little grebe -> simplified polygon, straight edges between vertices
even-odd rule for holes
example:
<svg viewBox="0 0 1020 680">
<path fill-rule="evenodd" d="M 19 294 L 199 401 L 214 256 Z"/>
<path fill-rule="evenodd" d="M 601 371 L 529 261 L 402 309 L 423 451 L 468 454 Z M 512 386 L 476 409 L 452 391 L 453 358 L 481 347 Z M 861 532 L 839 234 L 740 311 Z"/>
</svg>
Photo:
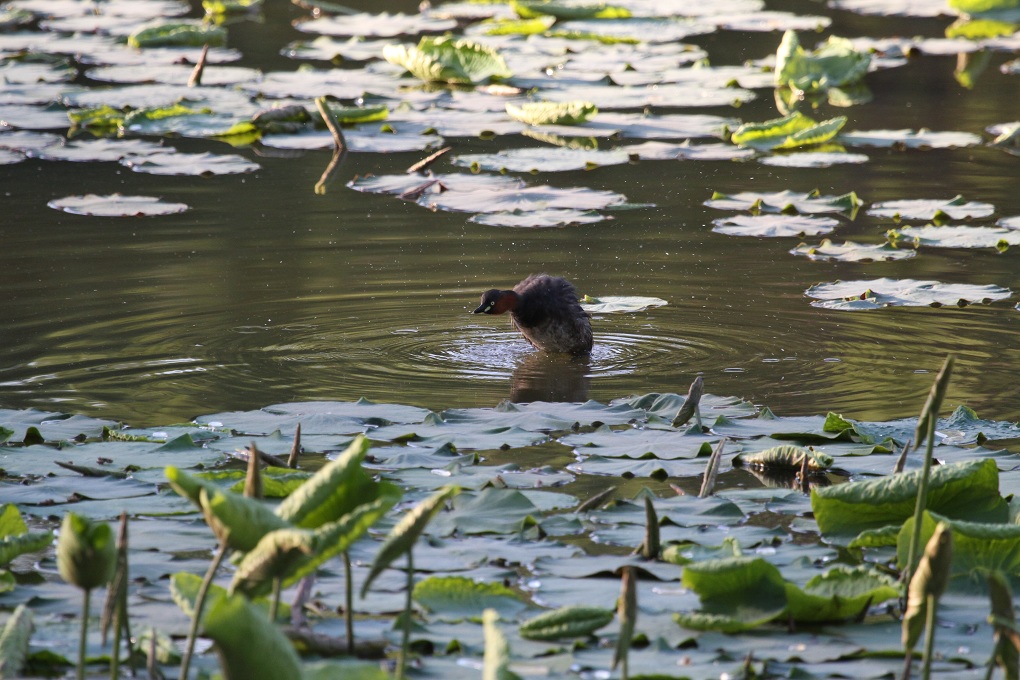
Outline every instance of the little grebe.
<svg viewBox="0 0 1020 680">
<path fill-rule="evenodd" d="M 593 342 L 589 315 L 580 305 L 574 286 L 564 278 L 538 274 L 529 276 L 510 290 L 491 289 L 482 294 L 481 305 L 472 313 L 499 314 L 510 312 L 512 325 L 521 332 L 531 345 L 541 350 L 584 354 L 591 351 Z"/>
</svg>

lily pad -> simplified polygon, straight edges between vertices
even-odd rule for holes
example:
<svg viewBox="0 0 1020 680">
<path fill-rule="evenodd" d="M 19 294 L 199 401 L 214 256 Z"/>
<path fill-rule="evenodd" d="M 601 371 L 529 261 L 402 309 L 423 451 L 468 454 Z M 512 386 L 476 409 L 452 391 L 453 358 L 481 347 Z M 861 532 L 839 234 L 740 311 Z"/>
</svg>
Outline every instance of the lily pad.
<svg viewBox="0 0 1020 680">
<path fill-rule="evenodd" d="M 821 195 L 817 190 L 807 193 L 799 193 L 785 190 L 780 192 L 769 193 L 751 192 L 740 192 L 732 195 L 715 192 L 710 200 L 705 201 L 706 206 L 726 210 L 747 210 L 772 213 L 799 213 L 806 214 L 836 212 L 849 212 L 853 217 L 861 204 L 860 199 L 853 192 L 839 196 Z"/>
<path fill-rule="evenodd" d="M 136 172 L 159 175 L 198 176 L 250 173 L 260 168 L 258 164 L 237 155 L 221 155 L 209 153 L 188 154 L 182 153 L 161 153 L 143 157 L 129 157 L 121 160 L 121 164 Z"/>
<path fill-rule="evenodd" d="M 579 210 L 598 210 L 622 204 L 627 200 L 623 195 L 610 191 L 602 191 L 578 187 L 568 188 L 545 186 L 532 186 L 512 191 L 485 189 L 467 192 L 451 191 L 438 194 L 423 195 L 418 203 L 428 208 L 453 211 L 488 213 L 539 210 L 558 208 L 565 208 Z"/>
<path fill-rule="evenodd" d="M 923 129 L 916 130 L 906 129 L 898 130 L 877 130 L 863 131 L 855 130 L 841 133 L 838 138 L 840 142 L 853 146 L 920 148 L 949 148 L 974 146 L 982 143 L 981 137 L 972 133 L 962 132 L 940 132 Z"/>
<path fill-rule="evenodd" d="M 116 194 L 102 196 L 90 194 L 82 196 L 71 196 L 49 201 L 47 205 L 52 208 L 73 214 L 112 217 L 133 217 L 175 214 L 188 210 L 187 204 L 165 202 L 154 196 L 127 196 Z"/>
<path fill-rule="evenodd" d="M 804 256 L 817 261 L 847 261 L 852 262 L 898 260 L 913 257 L 917 252 L 912 248 L 898 248 L 889 243 L 881 244 L 861 244 L 849 241 L 838 244 L 824 238 L 819 245 L 810 245 L 802 244 L 790 251 L 791 254 Z"/>
<path fill-rule="evenodd" d="M 1020 231 L 1000 227 L 954 226 L 938 226 L 929 225 L 920 227 L 906 227 L 888 230 L 887 235 L 890 243 L 897 245 L 902 244 L 948 248 L 994 248 L 1003 251 L 1011 246 L 1020 245 Z"/>
<path fill-rule="evenodd" d="M 345 13 L 341 15 L 322 17 L 306 21 L 295 22 L 295 28 L 300 31 L 331 36 L 394 37 L 402 35 L 416 36 L 422 33 L 434 32 L 438 33 L 454 29 L 458 23 L 453 19 L 416 14 L 412 15 L 400 13 Z"/>
<path fill-rule="evenodd" d="M 388 62 L 401 66 L 418 78 L 426 82 L 443 82 L 469 84 L 482 82 L 494 78 L 507 78 L 512 75 L 503 58 L 494 50 L 469 40 L 456 40 L 448 37 L 436 38 L 426 36 L 421 39 L 416 47 L 408 47 L 404 45 L 389 45 L 384 48 L 383 55 Z"/>
<path fill-rule="evenodd" d="M 779 237 L 811 236 L 830 233 L 839 225 L 839 221 L 829 217 L 817 217 L 801 215 L 769 214 L 767 215 L 738 215 L 713 220 L 713 231 L 732 236 Z"/>
<path fill-rule="evenodd" d="M 966 201 L 962 196 L 958 195 L 950 200 L 930 199 L 914 199 L 887 201 L 876 203 L 868 208 L 867 213 L 871 215 L 896 219 L 909 219 L 928 220 L 978 218 L 990 217 L 995 211 L 995 207 L 989 203 Z"/>
<path fill-rule="evenodd" d="M 593 169 L 600 166 L 618 165 L 629 162 L 629 155 L 621 150 L 609 150 L 605 151 L 551 147 L 538 147 L 534 148 L 520 148 L 504 150 L 491 154 L 467 154 L 455 157 L 451 160 L 455 165 L 491 171 L 530 172 L 535 173 Z"/>
<path fill-rule="evenodd" d="M 527 102 L 517 105 L 509 102 L 506 106 L 506 113 L 515 120 L 531 125 L 577 125 L 587 122 L 597 114 L 597 109 L 593 103 L 581 101 L 570 102 Z"/>
<path fill-rule="evenodd" d="M 777 167 L 808 168 L 824 168 L 842 164 L 861 164 L 869 161 L 869 157 L 863 154 L 859 154 L 843 152 L 805 151 L 806 152 L 783 153 L 770 155 L 759 160 L 760 164 Z"/>
<path fill-rule="evenodd" d="M 843 116 L 819 122 L 797 111 L 783 118 L 766 121 L 762 123 L 746 124 L 739 127 L 731 136 L 731 140 L 734 144 L 762 149 L 790 149 L 821 144 L 832 140 L 848 120 Z"/>
<path fill-rule="evenodd" d="M 540 228 L 561 227 L 582 224 L 590 224 L 610 219 L 611 217 L 593 210 L 586 211 L 567 209 L 548 209 L 542 210 L 483 213 L 471 217 L 468 222 L 490 226 L 524 228 Z"/>
<path fill-rule="evenodd" d="M 79 162 L 108 161 L 117 161 L 130 156 L 136 157 L 150 155 L 156 153 L 166 153 L 175 151 L 162 144 L 140 139 L 111 139 L 102 138 L 93 140 L 77 140 L 61 145 L 47 147 L 33 153 L 33 156 L 47 160 L 53 160 Z"/>
<path fill-rule="evenodd" d="M 580 301 L 583 309 L 591 314 L 606 313 L 629 313 L 643 311 L 649 308 L 667 305 L 667 301 L 654 297 L 632 296 L 607 296 L 593 297 L 586 295 Z"/>
<path fill-rule="evenodd" d="M 876 309 L 889 306 L 936 306 L 951 305 L 962 306 L 1011 298 L 1011 290 L 994 285 L 956 284 L 908 279 L 895 279 L 883 278 L 870 280 L 842 281 L 814 285 L 804 293 L 816 299 L 811 305 L 828 309 L 851 310 Z"/>
</svg>

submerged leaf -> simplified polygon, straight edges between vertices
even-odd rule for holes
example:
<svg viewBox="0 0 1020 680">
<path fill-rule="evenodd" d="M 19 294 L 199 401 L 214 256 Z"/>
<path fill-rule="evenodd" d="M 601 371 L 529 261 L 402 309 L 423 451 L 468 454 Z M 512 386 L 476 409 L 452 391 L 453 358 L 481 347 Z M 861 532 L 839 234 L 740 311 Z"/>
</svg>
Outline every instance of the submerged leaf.
<svg viewBox="0 0 1020 680">
<path fill-rule="evenodd" d="M 81 196 L 69 196 L 49 201 L 47 206 L 71 214 L 110 217 L 130 217 L 164 215 L 185 212 L 188 208 L 187 204 L 165 202 L 154 196 L 125 196 L 118 194 L 100 196 L 92 194 Z"/>
</svg>

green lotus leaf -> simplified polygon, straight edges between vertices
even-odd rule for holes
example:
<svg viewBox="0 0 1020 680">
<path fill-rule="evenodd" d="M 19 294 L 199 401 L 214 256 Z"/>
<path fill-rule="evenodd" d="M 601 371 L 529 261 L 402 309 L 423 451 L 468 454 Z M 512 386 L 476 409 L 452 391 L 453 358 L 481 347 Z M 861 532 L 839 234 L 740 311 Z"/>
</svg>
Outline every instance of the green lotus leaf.
<svg viewBox="0 0 1020 680">
<path fill-rule="evenodd" d="M 953 547 L 952 577 L 980 578 L 990 571 L 999 571 L 1014 578 L 1020 575 L 1020 525 L 1003 523 L 989 523 L 950 519 L 939 513 L 926 511 L 922 519 L 921 542 L 926 543 L 932 537 L 938 524 L 943 523 L 952 531 Z M 897 536 L 897 564 L 900 569 L 905 568 L 909 543 L 914 524 L 912 517 L 904 523 Z"/>
<path fill-rule="evenodd" d="M 734 144 L 762 149 L 788 149 L 821 144 L 833 139 L 846 123 L 846 117 L 838 117 L 820 123 L 798 111 L 781 118 L 774 119 L 758 123 L 750 123 L 742 125 L 732 134 L 731 140 Z"/>
<path fill-rule="evenodd" d="M 482 582 L 462 576 L 431 576 L 415 584 L 413 592 L 413 599 L 429 611 L 445 619 L 459 620 L 478 617 L 480 612 L 485 609 L 495 610 L 502 618 L 514 618 L 527 608 L 528 604 L 519 593 L 507 587 L 500 582 Z"/>
<path fill-rule="evenodd" d="M 570 605 L 551 611 L 545 612 L 522 623 L 519 629 L 521 637 L 533 640 L 553 640 L 588 636 L 598 629 L 610 623 L 615 613 L 609 609 L 580 605 Z"/>
<path fill-rule="evenodd" d="M 559 20 L 600 19 L 615 19 L 628 18 L 632 16 L 631 11 L 624 7 L 620 6 L 607 5 L 603 3 L 583 4 L 560 2 L 553 0 L 511 0 L 510 6 L 522 19 L 530 19 L 545 16 L 552 16 Z"/>
<path fill-rule="evenodd" d="M 433 517 L 444 508 L 446 501 L 456 496 L 460 490 L 457 486 L 446 486 L 419 503 L 405 514 L 390 532 L 377 553 L 369 572 L 363 584 L 361 593 L 363 598 L 374 579 L 397 558 L 409 552 Z"/>
<path fill-rule="evenodd" d="M 213 640 L 219 654 L 224 675 L 227 680 L 277 680 L 283 678 L 302 678 L 300 659 L 292 644 L 277 627 L 266 618 L 265 614 L 241 595 L 219 599 L 211 603 L 204 617 L 204 634 Z"/>
<path fill-rule="evenodd" d="M 854 482 L 825 488 L 812 488 L 811 505 L 820 530 L 826 537 L 852 537 L 866 530 L 901 524 L 913 515 L 921 470 L 916 470 L 874 480 Z M 927 507 L 949 518 L 983 522 L 1005 522 L 1008 514 L 1006 502 L 999 493 L 999 472 L 994 460 L 985 459 L 938 466 L 932 469 L 928 491 Z"/>
<path fill-rule="evenodd" d="M 804 459 L 807 459 L 808 470 L 821 471 L 831 466 L 833 461 L 832 456 L 824 453 L 793 445 L 783 445 L 752 453 L 740 454 L 734 458 L 734 466 L 741 465 L 753 466 L 765 469 L 777 469 L 798 470 L 802 467 Z"/>
<path fill-rule="evenodd" d="M 33 614 L 24 604 L 19 604 L 13 613 L 0 631 L 0 678 L 9 678 L 20 677 L 28 657 L 30 637 L 33 629 Z"/>
<path fill-rule="evenodd" d="M 401 44 L 388 45 L 384 47 L 383 56 L 389 62 L 403 67 L 416 77 L 426 82 L 441 82 L 467 84 L 479 83 L 494 78 L 509 78 L 512 74 L 501 55 L 493 49 L 468 40 L 459 40 L 449 37 L 426 37 L 421 39 L 418 45 L 409 47 Z"/>
<path fill-rule="evenodd" d="M 1007 10 L 1012 10 L 1020 8 L 1020 0 L 948 0 L 948 6 L 952 9 L 962 13 L 970 15 Z"/>
<path fill-rule="evenodd" d="M 188 22 L 167 22 L 154 25 L 145 26 L 132 33 L 127 40 L 130 47 L 138 48 L 195 46 L 200 47 L 207 44 L 216 47 L 226 45 L 227 33 L 225 28 L 218 26 Z"/>
<path fill-rule="evenodd" d="M 869 53 L 858 51 L 848 39 L 830 35 L 826 43 L 810 54 L 802 48 L 796 33 L 789 29 L 784 35 L 776 55 L 775 80 L 777 86 L 787 86 L 803 92 L 816 92 L 853 83 L 857 81 L 867 73 L 871 60 Z"/>
<path fill-rule="evenodd" d="M 681 580 L 683 586 L 697 593 L 701 601 L 702 611 L 691 614 L 678 614 L 674 617 L 680 625 L 699 630 L 718 630 L 724 632 L 734 632 L 754 628 L 777 618 L 785 612 L 787 605 L 786 584 L 777 567 L 760 557 L 736 557 L 702 561 L 685 565 Z"/>
<path fill-rule="evenodd" d="M 576 125 L 586 122 L 595 116 L 599 110 L 593 103 L 585 101 L 570 101 L 566 102 L 528 102 L 517 105 L 508 102 L 505 107 L 508 115 L 515 120 L 531 125 Z"/>
<path fill-rule="evenodd" d="M 801 588 L 791 583 L 787 583 L 788 612 L 791 618 L 798 622 L 816 622 L 839 621 L 859 616 L 866 608 L 900 596 L 900 588 L 894 579 L 871 568 L 863 566 L 853 567 L 839 566 L 812 578 Z"/>
</svg>

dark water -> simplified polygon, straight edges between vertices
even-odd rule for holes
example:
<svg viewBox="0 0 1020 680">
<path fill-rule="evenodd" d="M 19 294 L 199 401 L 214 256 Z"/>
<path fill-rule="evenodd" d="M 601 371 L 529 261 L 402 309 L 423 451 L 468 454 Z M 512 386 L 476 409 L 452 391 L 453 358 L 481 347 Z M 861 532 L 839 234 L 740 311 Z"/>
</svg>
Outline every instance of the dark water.
<svg viewBox="0 0 1020 680">
<path fill-rule="evenodd" d="M 551 173 L 526 178 L 533 183 L 612 189 L 654 207 L 614 212 L 612 220 L 575 228 L 514 230 L 467 223 L 465 214 L 434 212 L 384 196 L 353 192 L 342 185 L 357 174 L 401 172 L 425 154 L 350 154 L 325 196 L 312 191 L 330 157 L 329 151 L 269 155 L 255 148 L 237 151 L 263 164 L 253 175 L 212 178 L 168 178 L 136 174 L 114 163 L 81 164 L 33 160 L 0 167 L 0 335 L 0 405 L 80 412 L 143 424 L 174 422 L 205 413 L 304 399 L 373 399 L 437 408 L 494 405 L 502 399 L 606 399 L 654 391 L 682 391 L 700 373 L 711 393 L 743 396 L 785 415 L 837 411 L 854 418 L 881 419 L 916 414 L 946 353 L 959 355 L 948 404 L 966 403 L 988 418 L 1020 419 L 1020 315 L 1013 299 L 988 306 L 840 312 L 812 308 L 802 292 L 815 282 L 887 276 L 998 285 L 1020 292 L 1019 251 L 924 249 L 912 260 L 889 263 L 819 263 L 787 254 L 800 240 L 731 237 L 711 232 L 711 220 L 727 214 L 702 205 L 714 191 L 855 191 L 865 201 L 963 196 L 996 205 L 996 217 L 1020 215 L 1020 158 L 984 146 L 945 150 L 852 149 L 870 156 L 868 164 L 792 170 L 751 162 L 649 161 L 586 172 Z M 1016 120 L 1020 79 L 997 72 L 1011 54 L 995 53 L 972 91 L 953 79 L 956 57 L 921 56 L 903 67 L 868 75 L 874 102 L 849 109 L 822 108 L 815 116 L 849 115 L 848 129 L 932 128 L 981 134 L 986 126 Z M 502 318 L 469 316 L 482 289 L 508 286 L 537 270 L 565 275 L 585 294 L 661 296 L 670 305 L 640 313 L 596 317 L 596 348 L 588 364 L 532 353 Z M 153 194 L 193 206 L 182 215 L 139 219 L 79 218 L 46 208 L 46 201 L 71 194 Z M 231 26 L 231 45 L 246 54 L 240 65 L 290 70 L 298 65 L 278 55 L 279 48 L 300 36 L 286 23 L 304 12 L 290 5 L 267 7 L 265 22 Z M 832 15 L 831 33 L 848 36 L 939 35 L 949 19 L 866 18 L 802 2 L 768 7 Z M 686 41 L 704 46 L 717 66 L 774 53 L 780 33 L 723 32 Z M 770 90 L 758 90 L 759 99 L 740 108 L 656 110 L 715 114 L 755 121 L 777 116 Z M 831 238 L 878 243 L 892 223 L 862 213 Z M 458 153 L 498 150 L 521 140 L 448 139 Z M 232 152 L 223 144 L 201 140 L 172 140 L 180 151 Z M 410 6 L 372 4 L 373 9 L 414 11 Z"/>
</svg>

